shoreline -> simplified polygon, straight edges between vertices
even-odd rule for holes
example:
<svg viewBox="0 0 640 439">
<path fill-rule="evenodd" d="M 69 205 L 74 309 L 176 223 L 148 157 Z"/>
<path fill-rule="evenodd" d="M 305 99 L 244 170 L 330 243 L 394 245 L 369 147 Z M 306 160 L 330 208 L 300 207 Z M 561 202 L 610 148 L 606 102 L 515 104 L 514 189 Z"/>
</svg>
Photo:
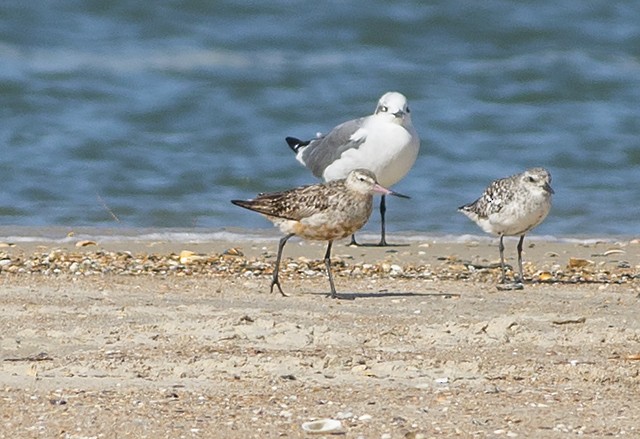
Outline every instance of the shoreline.
<svg viewBox="0 0 640 439">
<path fill-rule="evenodd" d="M 249 241 L 280 240 L 281 234 L 276 227 L 269 227 L 248 229 L 229 227 L 212 229 L 206 228 L 144 228 L 83 226 L 79 227 L 57 226 L 5 226 L 0 226 L 0 242 L 27 242 L 36 241 L 56 243 L 64 243 L 73 242 L 78 239 L 96 239 L 107 242 L 146 241 L 163 240 L 169 242 L 192 242 L 196 243 L 220 240 Z M 497 237 L 470 228 L 471 233 L 455 234 L 442 234 L 417 231 L 392 231 L 388 234 L 399 243 L 431 242 L 453 243 L 471 240 L 497 240 Z M 526 240 L 568 243 L 614 242 L 629 242 L 640 241 L 640 235 L 561 235 L 537 234 L 535 230 L 526 236 Z M 376 242 L 379 237 L 377 231 L 359 231 L 356 233 L 367 241 Z"/>
</svg>

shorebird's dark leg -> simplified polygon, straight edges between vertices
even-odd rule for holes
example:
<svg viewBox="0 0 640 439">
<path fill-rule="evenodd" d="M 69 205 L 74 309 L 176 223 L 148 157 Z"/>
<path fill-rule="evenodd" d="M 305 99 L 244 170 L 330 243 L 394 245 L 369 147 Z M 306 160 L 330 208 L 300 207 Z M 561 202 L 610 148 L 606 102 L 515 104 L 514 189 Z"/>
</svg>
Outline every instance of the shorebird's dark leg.
<svg viewBox="0 0 640 439">
<path fill-rule="evenodd" d="M 277 286 L 279 291 L 283 296 L 288 297 L 288 295 L 284 293 L 281 287 L 279 280 L 279 270 L 282 253 L 285 245 L 288 239 L 295 235 L 291 233 L 280 239 L 278 247 L 278 251 L 275 266 L 273 273 L 272 281 L 270 287 L 270 291 L 272 294 L 274 285 Z"/>
<path fill-rule="evenodd" d="M 501 268 L 502 272 L 502 277 L 501 282 L 503 285 L 506 281 L 505 267 L 504 256 L 504 245 L 503 241 L 504 235 L 500 235 L 499 247 L 500 257 Z"/>
<path fill-rule="evenodd" d="M 355 238 L 355 234 L 352 234 L 351 237 L 351 243 L 350 241 L 349 246 L 359 246 Z"/>
<path fill-rule="evenodd" d="M 502 277 L 501 284 L 497 286 L 497 289 L 502 291 L 513 290 L 523 290 L 523 274 L 521 258 L 521 254 L 522 246 L 524 235 L 522 235 L 518 244 L 518 260 L 520 272 L 520 280 L 518 281 L 514 280 L 514 281 L 507 284 L 506 279 L 504 256 L 504 245 L 503 241 L 504 235 L 501 235 L 499 244 L 500 256 L 502 272 Z"/>
<path fill-rule="evenodd" d="M 524 283 L 523 270 L 522 257 L 522 253 L 523 243 L 525 235 L 521 235 L 517 246 L 518 259 L 519 273 L 520 277 L 519 281 L 520 283 Z"/>
<path fill-rule="evenodd" d="M 330 285 L 331 291 L 330 298 L 338 298 L 336 291 L 334 283 L 331 269 L 331 265 L 330 256 L 332 245 L 332 241 L 329 241 L 328 244 L 324 259 Z"/>
</svg>

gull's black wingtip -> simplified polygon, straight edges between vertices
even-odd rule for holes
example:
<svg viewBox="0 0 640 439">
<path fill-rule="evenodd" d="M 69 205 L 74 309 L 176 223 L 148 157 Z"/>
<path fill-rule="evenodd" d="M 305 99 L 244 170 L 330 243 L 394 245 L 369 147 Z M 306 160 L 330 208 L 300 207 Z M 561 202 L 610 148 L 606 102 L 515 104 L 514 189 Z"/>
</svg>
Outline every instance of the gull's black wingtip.
<svg viewBox="0 0 640 439">
<path fill-rule="evenodd" d="M 288 145 L 293 152 L 297 153 L 299 148 L 300 147 L 302 142 L 301 140 L 294 137 L 286 137 L 285 139 Z"/>
<path fill-rule="evenodd" d="M 301 148 L 306 146 L 309 145 L 310 141 L 304 141 L 300 139 L 293 137 L 286 137 L 285 139 L 288 145 L 293 152 L 297 154 Z"/>
</svg>

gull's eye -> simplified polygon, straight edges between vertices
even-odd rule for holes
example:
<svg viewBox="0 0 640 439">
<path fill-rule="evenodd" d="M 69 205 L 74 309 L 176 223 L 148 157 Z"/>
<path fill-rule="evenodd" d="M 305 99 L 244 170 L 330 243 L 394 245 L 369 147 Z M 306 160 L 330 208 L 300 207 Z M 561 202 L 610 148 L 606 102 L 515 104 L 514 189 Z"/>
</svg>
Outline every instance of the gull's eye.
<svg viewBox="0 0 640 439">
<path fill-rule="evenodd" d="M 386 112 L 388 111 L 388 107 L 383 105 L 381 106 L 380 107 L 380 111 L 382 112 Z"/>
<path fill-rule="evenodd" d="M 405 111 L 407 114 L 411 112 L 410 108 L 408 106 Z"/>
</svg>

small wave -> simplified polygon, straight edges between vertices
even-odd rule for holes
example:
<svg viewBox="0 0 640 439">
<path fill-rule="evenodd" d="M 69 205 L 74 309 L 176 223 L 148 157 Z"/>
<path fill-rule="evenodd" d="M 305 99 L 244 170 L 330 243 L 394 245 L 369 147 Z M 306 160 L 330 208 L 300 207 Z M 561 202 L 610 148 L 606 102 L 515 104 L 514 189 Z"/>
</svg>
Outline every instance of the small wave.
<svg viewBox="0 0 640 439">
<path fill-rule="evenodd" d="M 124 229 L 116 228 L 112 229 L 87 227 L 79 228 L 53 227 L 15 227 L 5 226 L 0 228 L 0 242 L 15 243 L 43 243 L 58 244 L 73 243 L 83 240 L 92 240 L 100 243 L 117 242 L 152 242 L 198 244 L 217 241 L 249 243 L 254 242 L 277 241 L 283 236 L 274 229 L 205 229 L 141 228 Z M 393 232 L 393 241 L 401 244 L 434 243 L 494 242 L 498 238 L 487 235 L 461 234 L 462 235 L 448 234 L 440 235 L 411 232 Z M 527 235 L 527 241 L 567 243 L 587 245 L 604 242 L 628 241 L 631 237 L 615 236 L 575 236 L 559 237 L 552 235 L 533 235 Z M 375 233 L 359 233 L 358 237 L 364 241 L 376 241 L 380 236 Z"/>
</svg>

